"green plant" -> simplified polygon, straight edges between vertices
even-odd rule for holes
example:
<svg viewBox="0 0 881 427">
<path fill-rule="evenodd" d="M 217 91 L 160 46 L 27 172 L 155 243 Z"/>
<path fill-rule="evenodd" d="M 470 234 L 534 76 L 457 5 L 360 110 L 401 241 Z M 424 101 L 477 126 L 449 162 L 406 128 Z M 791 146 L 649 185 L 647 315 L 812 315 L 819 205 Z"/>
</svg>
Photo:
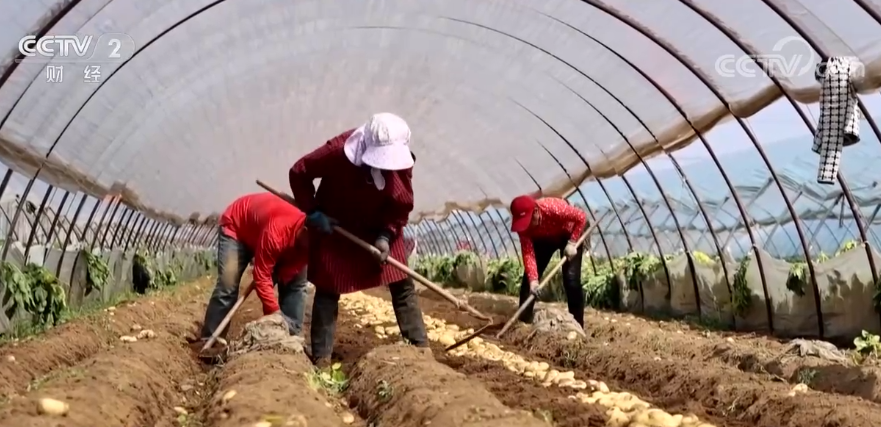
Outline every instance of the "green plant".
<svg viewBox="0 0 881 427">
<path fill-rule="evenodd" d="M 342 369 L 341 363 L 334 363 L 331 367 L 323 369 L 317 369 L 308 374 L 309 385 L 316 389 L 323 389 L 329 393 L 335 395 L 341 394 L 348 388 L 348 380 Z"/>
<path fill-rule="evenodd" d="M 870 332 L 863 330 L 860 337 L 855 338 L 853 342 L 857 353 L 863 356 L 876 355 L 881 351 L 881 338 L 877 335 L 871 334 Z"/>
<path fill-rule="evenodd" d="M 34 264 L 29 264 L 22 270 L 10 262 L 3 262 L 0 268 L 0 278 L 7 292 L 7 300 L 3 306 L 8 317 L 12 317 L 17 311 L 22 310 L 32 316 L 32 325 L 38 328 L 54 326 L 60 321 L 67 307 L 66 302 L 66 293 L 54 274 L 41 266 Z"/>
<path fill-rule="evenodd" d="M 719 257 L 712 257 L 705 253 L 698 251 L 694 251 L 691 253 L 694 261 L 702 265 L 712 265 L 719 261 Z"/>
<path fill-rule="evenodd" d="M 154 289 L 160 289 L 166 287 L 173 286 L 177 284 L 178 280 L 173 268 L 168 268 L 163 270 L 157 270 L 155 277 L 151 277 L 151 285 L 153 285 Z"/>
<path fill-rule="evenodd" d="M 377 396 L 382 404 L 383 403 L 388 402 L 392 398 L 394 393 L 393 386 L 385 380 L 379 380 L 377 383 Z"/>
<path fill-rule="evenodd" d="M 797 295 L 801 297 L 805 295 L 805 291 L 804 290 L 807 284 L 808 278 L 807 263 L 803 262 L 790 263 L 790 269 L 785 286 L 788 289 Z"/>
<path fill-rule="evenodd" d="M 740 262 L 734 276 L 732 302 L 734 313 L 739 316 L 745 315 L 752 302 L 752 293 L 749 288 L 746 276 L 750 261 L 750 257 L 744 257 Z"/>
<path fill-rule="evenodd" d="M 487 272 L 486 277 L 488 288 L 495 292 L 511 295 L 519 295 L 519 289 L 523 274 L 523 266 L 515 259 L 511 257 L 507 257 L 499 259 L 493 259 L 487 262 Z"/>
<path fill-rule="evenodd" d="M 661 267 L 661 263 L 660 259 L 650 254 L 646 254 L 637 252 L 630 252 L 624 258 L 624 274 L 627 279 L 628 289 L 633 290 L 639 290 L 641 284 L 652 274 Z"/>
<path fill-rule="evenodd" d="M 216 255 L 215 251 L 210 250 L 206 250 L 195 253 L 195 257 L 197 262 L 205 271 L 209 271 L 213 270 L 216 266 Z"/>
<path fill-rule="evenodd" d="M 85 293 L 88 294 L 95 290 L 102 292 L 106 284 L 110 273 L 107 262 L 101 257 L 85 249 L 81 251 L 87 262 L 87 288 Z"/>
</svg>

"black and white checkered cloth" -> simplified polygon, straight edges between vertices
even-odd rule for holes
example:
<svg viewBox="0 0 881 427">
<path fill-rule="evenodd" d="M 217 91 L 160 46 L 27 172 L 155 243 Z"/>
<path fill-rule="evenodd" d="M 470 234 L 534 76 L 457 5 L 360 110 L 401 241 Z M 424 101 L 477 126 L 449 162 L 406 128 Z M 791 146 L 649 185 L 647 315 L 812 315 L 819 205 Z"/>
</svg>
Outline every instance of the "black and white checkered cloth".
<svg viewBox="0 0 881 427">
<path fill-rule="evenodd" d="M 819 99 L 820 109 L 820 117 L 815 136 L 812 151 L 820 155 L 817 182 L 823 184 L 834 184 L 841 162 L 841 155 L 843 147 L 855 144 L 859 141 L 860 112 L 857 104 L 857 94 L 851 82 L 851 77 L 858 68 L 853 59 L 842 57 L 833 57 L 819 63 L 815 71 L 815 77 L 821 85 L 821 90 Z"/>
</svg>

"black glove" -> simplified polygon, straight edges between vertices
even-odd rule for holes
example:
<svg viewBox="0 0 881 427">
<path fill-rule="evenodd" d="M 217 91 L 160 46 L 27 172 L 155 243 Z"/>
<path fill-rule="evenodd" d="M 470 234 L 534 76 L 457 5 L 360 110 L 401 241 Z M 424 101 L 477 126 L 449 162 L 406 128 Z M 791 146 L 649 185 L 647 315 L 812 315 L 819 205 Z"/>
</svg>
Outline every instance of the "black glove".
<svg viewBox="0 0 881 427">
<path fill-rule="evenodd" d="M 382 264 L 386 263 L 390 251 L 389 240 L 386 236 L 381 236 L 375 241 L 374 246 L 379 250 L 379 254 L 376 256 L 379 262 Z"/>
<path fill-rule="evenodd" d="M 328 234 L 333 233 L 333 226 L 336 225 L 336 222 L 330 218 L 326 216 L 323 212 L 316 210 L 311 213 L 307 216 L 306 223 L 307 227 L 319 230 L 323 233 Z"/>
</svg>

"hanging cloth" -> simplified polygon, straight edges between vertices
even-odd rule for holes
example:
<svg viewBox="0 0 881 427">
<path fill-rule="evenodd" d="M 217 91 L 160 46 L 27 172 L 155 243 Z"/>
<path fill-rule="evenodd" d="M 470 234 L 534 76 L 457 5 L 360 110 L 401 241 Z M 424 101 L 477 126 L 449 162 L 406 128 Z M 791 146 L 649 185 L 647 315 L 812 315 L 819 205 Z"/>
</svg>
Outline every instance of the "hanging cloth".
<svg viewBox="0 0 881 427">
<path fill-rule="evenodd" d="M 820 109 L 820 117 L 813 143 L 812 151 L 820 155 L 817 183 L 833 185 L 840 167 L 842 148 L 859 142 L 860 112 L 858 108 L 856 91 L 851 83 L 852 76 L 859 67 L 852 59 L 844 57 L 832 57 L 825 61 L 821 61 L 817 66 L 815 72 L 815 77 L 821 86 L 819 101 Z"/>
</svg>

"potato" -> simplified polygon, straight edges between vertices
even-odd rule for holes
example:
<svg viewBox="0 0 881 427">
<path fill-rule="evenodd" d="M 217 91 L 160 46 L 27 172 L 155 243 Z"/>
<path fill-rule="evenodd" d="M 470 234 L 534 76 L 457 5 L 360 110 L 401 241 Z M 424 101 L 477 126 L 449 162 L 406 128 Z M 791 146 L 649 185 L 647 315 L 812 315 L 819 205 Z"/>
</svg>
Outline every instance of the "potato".
<svg viewBox="0 0 881 427">
<path fill-rule="evenodd" d="M 43 398 L 38 401 L 38 412 L 41 414 L 55 416 L 62 416 L 66 414 L 69 410 L 69 406 L 67 403 L 57 400 L 49 398 Z"/>
<path fill-rule="evenodd" d="M 137 338 L 132 336 L 121 336 L 120 339 L 120 341 L 128 343 L 132 343 L 137 341 Z"/>
<path fill-rule="evenodd" d="M 548 373 L 545 380 L 548 382 L 552 382 L 559 376 L 560 372 L 554 369 L 551 369 Z"/>
<path fill-rule="evenodd" d="M 671 415 L 659 409 L 650 409 L 644 412 L 650 422 L 646 424 L 656 427 L 679 427 L 680 422 L 681 418 L 678 420 Z"/>
<path fill-rule="evenodd" d="M 456 341 L 454 337 L 450 335 L 444 334 L 444 335 L 440 337 L 438 341 L 443 345 L 445 346 L 449 346 L 455 344 Z"/>
<path fill-rule="evenodd" d="M 137 336 L 138 339 L 144 339 L 155 338 L 156 335 L 154 331 L 149 329 L 144 329 L 139 332 Z"/>
<path fill-rule="evenodd" d="M 597 400 L 597 403 L 602 406 L 609 407 L 615 406 L 615 401 L 613 398 L 609 397 L 602 397 Z"/>
<path fill-rule="evenodd" d="M 567 387 L 574 383 L 575 381 L 571 379 L 565 378 L 563 378 L 563 379 L 556 382 L 556 384 L 560 387 Z"/>
<path fill-rule="evenodd" d="M 236 396 L 237 392 L 234 390 L 229 390 L 222 396 L 221 401 L 222 405 L 227 403 Z"/>
<path fill-rule="evenodd" d="M 626 427 L 630 422 L 629 417 L 620 410 L 616 408 L 611 409 L 613 410 L 607 411 L 608 419 L 606 425 L 610 427 Z"/>
<path fill-rule="evenodd" d="M 575 380 L 569 387 L 576 389 L 586 389 L 587 387 L 587 383 L 583 381 L 579 380 Z"/>
</svg>

